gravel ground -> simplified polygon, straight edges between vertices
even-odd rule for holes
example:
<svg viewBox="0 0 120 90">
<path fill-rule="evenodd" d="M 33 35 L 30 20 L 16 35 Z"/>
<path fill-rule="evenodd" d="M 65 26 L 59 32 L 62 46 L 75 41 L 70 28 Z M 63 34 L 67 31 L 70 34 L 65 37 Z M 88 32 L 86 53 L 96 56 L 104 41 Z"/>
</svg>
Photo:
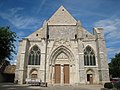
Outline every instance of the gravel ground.
<svg viewBox="0 0 120 90">
<path fill-rule="evenodd" d="M 57 86 L 52 86 L 44 87 L 36 86 L 22 85 L 18 85 L 10 83 L 0 83 L 0 90 L 99 90 L 104 86 L 100 85 L 85 85 L 73 86 L 67 85 L 63 86 L 55 85 Z"/>
</svg>

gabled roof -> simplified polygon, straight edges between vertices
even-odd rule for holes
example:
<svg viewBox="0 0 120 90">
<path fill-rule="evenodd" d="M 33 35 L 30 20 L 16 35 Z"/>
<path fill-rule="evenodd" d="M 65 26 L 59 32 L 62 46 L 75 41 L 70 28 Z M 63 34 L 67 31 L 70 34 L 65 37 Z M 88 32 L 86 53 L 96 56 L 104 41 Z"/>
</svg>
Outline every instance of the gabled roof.
<svg viewBox="0 0 120 90">
<path fill-rule="evenodd" d="M 44 28 L 41 28 L 37 30 L 25 38 L 30 38 L 28 39 L 33 38 L 39 39 L 43 37 L 44 37 L 45 30 L 42 29 Z"/>
<path fill-rule="evenodd" d="M 67 10 L 62 6 L 53 14 L 53 15 L 48 21 L 48 25 L 76 25 L 77 22 Z"/>
</svg>

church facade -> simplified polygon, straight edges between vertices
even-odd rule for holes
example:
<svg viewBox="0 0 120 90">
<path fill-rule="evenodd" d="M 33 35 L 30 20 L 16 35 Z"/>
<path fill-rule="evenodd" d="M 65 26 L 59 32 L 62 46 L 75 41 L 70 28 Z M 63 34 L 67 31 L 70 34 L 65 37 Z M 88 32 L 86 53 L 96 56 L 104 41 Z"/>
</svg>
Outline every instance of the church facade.
<svg viewBox="0 0 120 90">
<path fill-rule="evenodd" d="M 59 84 L 61 85 L 68 84 L 72 85 L 77 84 L 98 84 L 103 83 L 107 81 L 109 81 L 109 74 L 108 65 L 107 61 L 106 48 L 103 30 L 101 27 L 93 28 L 93 34 L 89 33 L 81 24 L 80 21 L 78 21 L 72 17 L 70 13 L 62 6 L 53 14 L 53 15 L 49 20 L 45 21 L 44 22 L 42 27 L 27 37 L 26 37 L 21 40 L 20 39 L 20 44 L 18 52 L 16 70 L 15 76 L 15 80 L 17 80 L 19 84 L 24 84 L 27 78 L 28 79 L 39 79 L 43 81 L 41 82 L 46 82 L 49 84 L 54 84 L 52 85 Z"/>
</svg>

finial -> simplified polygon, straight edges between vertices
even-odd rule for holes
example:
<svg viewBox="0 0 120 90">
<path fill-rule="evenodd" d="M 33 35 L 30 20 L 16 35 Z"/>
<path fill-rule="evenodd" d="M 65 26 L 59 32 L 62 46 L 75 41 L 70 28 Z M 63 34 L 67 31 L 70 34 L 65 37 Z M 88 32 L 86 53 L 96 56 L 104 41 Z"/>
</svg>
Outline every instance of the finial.
<svg viewBox="0 0 120 90">
<path fill-rule="evenodd" d="M 77 23 L 78 26 L 82 26 L 81 22 L 78 20 Z"/>
</svg>

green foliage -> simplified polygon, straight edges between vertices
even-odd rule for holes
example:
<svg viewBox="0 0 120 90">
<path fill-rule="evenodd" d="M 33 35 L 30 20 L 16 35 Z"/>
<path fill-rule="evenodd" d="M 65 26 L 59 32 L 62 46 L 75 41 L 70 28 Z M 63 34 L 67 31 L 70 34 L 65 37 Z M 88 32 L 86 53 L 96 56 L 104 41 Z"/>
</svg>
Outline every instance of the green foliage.
<svg viewBox="0 0 120 90">
<path fill-rule="evenodd" d="M 112 58 L 110 63 L 109 64 L 109 69 L 110 73 L 112 76 L 113 77 L 120 77 L 120 53 L 116 54 L 114 58 Z"/>
<path fill-rule="evenodd" d="M 118 89 L 120 89 L 120 82 L 116 82 L 115 84 L 114 82 L 114 87 Z"/>
<path fill-rule="evenodd" d="M 16 40 L 16 33 L 11 31 L 10 31 L 9 27 L 0 27 L 0 65 L 7 57 L 10 61 L 12 58 L 12 53 L 16 54 L 15 53 L 15 47 L 14 43 Z"/>
<path fill-rule="evenodd" d="M 113 88 L 113 84 L 109 82 L 108 82 L 104 84 L 104 88 L 112 89 Z"/>
</svg>

